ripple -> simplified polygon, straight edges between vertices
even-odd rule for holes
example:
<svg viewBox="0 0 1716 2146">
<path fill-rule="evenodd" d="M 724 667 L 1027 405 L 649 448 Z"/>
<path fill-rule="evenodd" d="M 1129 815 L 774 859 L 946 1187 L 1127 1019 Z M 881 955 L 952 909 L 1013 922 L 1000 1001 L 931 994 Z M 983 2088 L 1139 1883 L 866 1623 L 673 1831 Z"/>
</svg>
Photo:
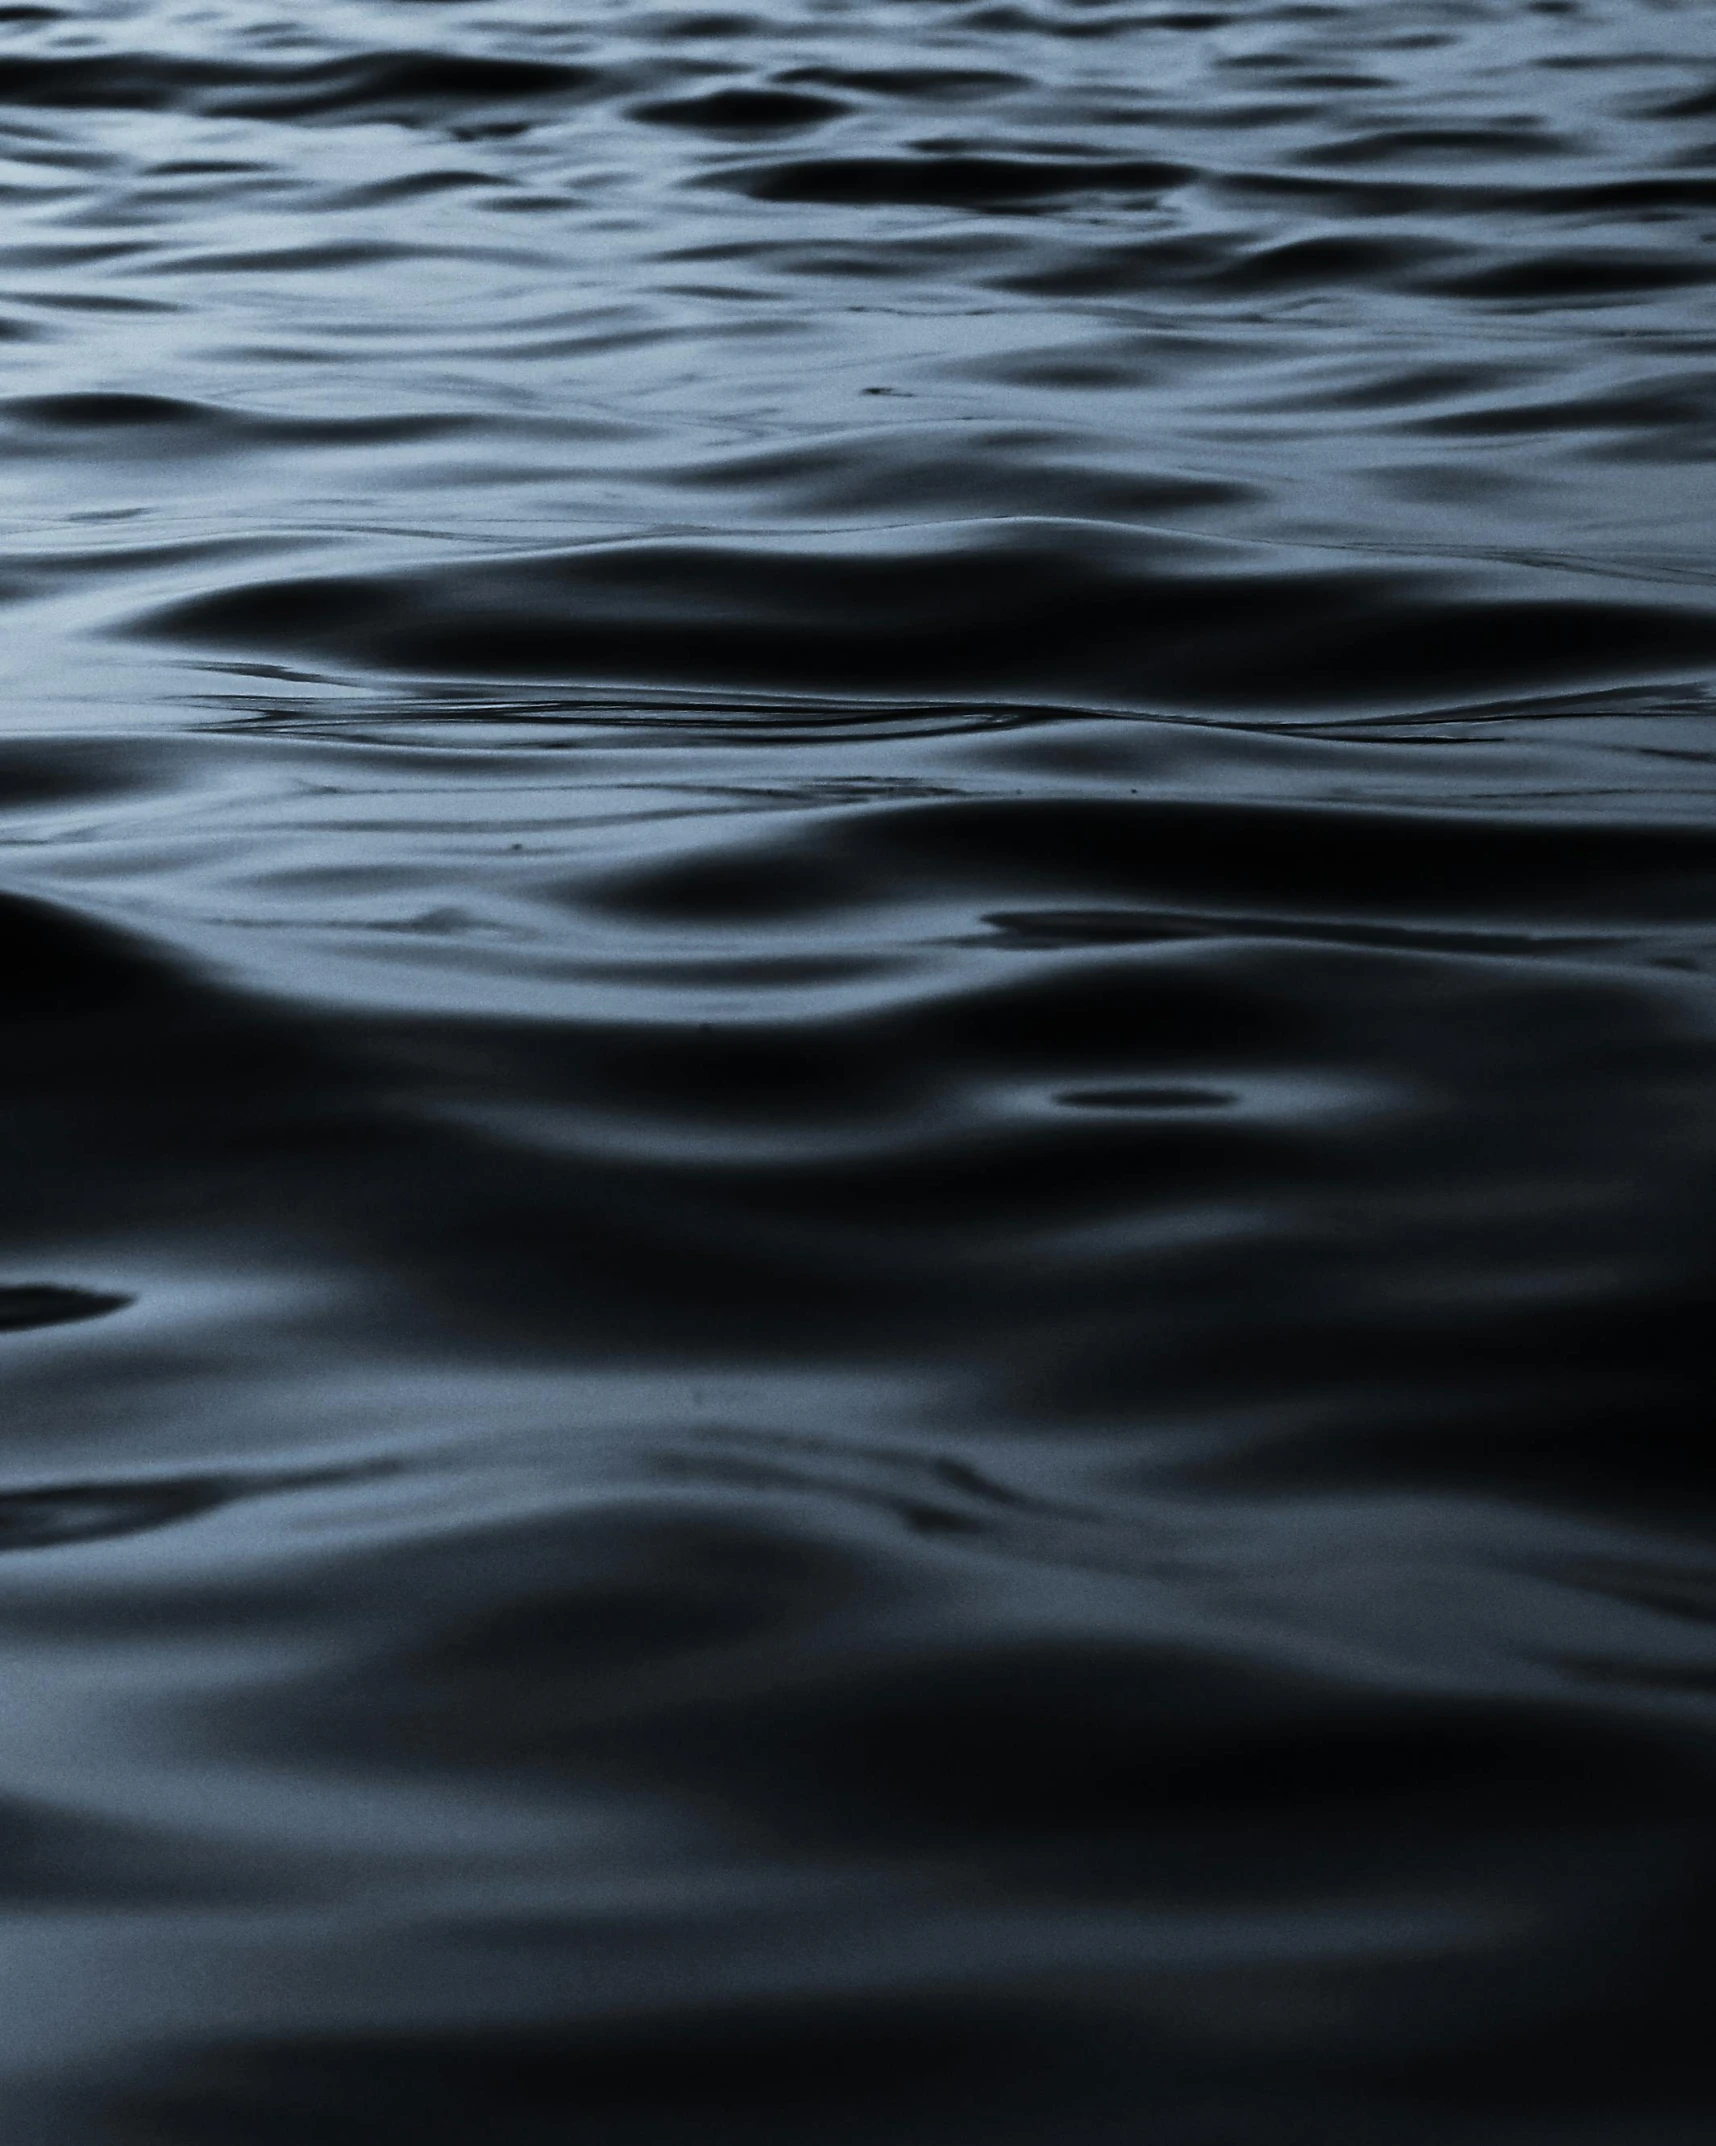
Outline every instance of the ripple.
<svg viewBox="0 0 1716 2146">
<path fill-rule="evenodd" d="M 1067 1091 L 1059 1100 L 1078 1108 L 1102 1110 L 1197 1110 L 1225 1108 L 1235 1100 L 1222 1090 L 1189 1086 L 1137 1086 Z"/>
<path fill-rule="evenodd" d="M 97 1318 L 126 1308 L 133 1300 L 127 1296 L 49 1284 L 12 1284 L 0 1285 L 0 1331 L 14 1331 L 53 1326 Z"/>
<path fill-rule="evenodd" d="M 111 52 L 88 56 L 10 57 L 5 65 L 8 97 L 15 104 L 52 108 L 120 107 L 146 110 L 187 109 L 212 115 L 293 121 L 375 119 L 420 120 L 447 110 L 585 91 L 595 76 L 586 68 L 546 61 L 427 50 L 382 52 L 315 61 L 296 67 L 238 66 L 181 55 Z"/>
<path fill-rule="evenodd" d="M 816 126 L 840 115 L 848 108 L 835 100 L 795 91 L 759 87 L 715 89 L 700 97 L 663 100 L 634 107 L 632 116 L 655 124 L 688 128 L 713 134 L 765 134 Z"/>
<path fill-rule="evenodd" d="M 197 598 L 148 619 L 146 632 L 199 645 L 288 653 L 413 673 L 739 683 L 762 688 L 995 693 L 1134 706 L 1387 708 L 1489 698 L 1524 687 L 1697 673 L 1716 663 L 1716 624 L 1698 611 L 1597 600 L 1435 600 L 1432 581 L 1370 568 L 1232 571 L 1199 576 L 1168 540 L 1104 529 L 950 530 L 936 547 L 745 551 L 733 546 L 630 545 L 381 577 L 254 583 Z"/>
<path fill-rule="evenodd" d="M 1189 177 L 1186 167 L 1156 160 L 1116 159 L 1069 162 L 988 156 L 944 156 L 907 159 L 855 158 L 777 162 L 758 168 L 723 171 L 718 182 L 764 201 L 842 205 L 982 205 L 1096 193 L 1160 193 Z"/>
</svg>

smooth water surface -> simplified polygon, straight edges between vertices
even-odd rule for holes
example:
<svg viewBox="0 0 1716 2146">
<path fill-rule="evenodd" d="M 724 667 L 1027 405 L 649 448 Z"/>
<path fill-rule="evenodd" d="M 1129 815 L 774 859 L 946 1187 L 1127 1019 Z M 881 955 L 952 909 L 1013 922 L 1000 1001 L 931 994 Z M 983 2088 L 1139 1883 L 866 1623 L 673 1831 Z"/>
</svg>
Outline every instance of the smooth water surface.
<svg viewBox="0 0 1716 2146">
<path fill-rule="evenodd" d="M 0 2118 L 8 2146 L 1704 2146 L 1716 2116 L 1707 1997 L 1716 1957 L 1716 528 L 1716 17 L 1696 0 L 767 0 L 755 9 L 385 0 L 275 14 L 257 0 L 0 9 L 0 919 L 3 947 Z"/>
</svg>

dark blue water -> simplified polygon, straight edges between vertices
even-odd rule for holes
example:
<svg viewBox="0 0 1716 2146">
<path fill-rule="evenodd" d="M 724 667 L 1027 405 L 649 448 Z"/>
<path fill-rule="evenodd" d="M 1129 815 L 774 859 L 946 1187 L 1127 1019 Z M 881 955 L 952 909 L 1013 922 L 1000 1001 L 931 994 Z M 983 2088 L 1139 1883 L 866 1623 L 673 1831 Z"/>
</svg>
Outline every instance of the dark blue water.
<svg viewBox="0 0 1716 2146">
<path fill-rule="evenodd" d="M 755 10 L 395 0 L 272 13 L 267 0 L 94 0 L 0 10 L 0 1374 L 0 2134 L 13 2146 L 1703 2146 L 1716 2122 L 1708 2001 L 1716 1960 L 1716 16 L 1693 0 L 768 0 Z"/>
</svg>

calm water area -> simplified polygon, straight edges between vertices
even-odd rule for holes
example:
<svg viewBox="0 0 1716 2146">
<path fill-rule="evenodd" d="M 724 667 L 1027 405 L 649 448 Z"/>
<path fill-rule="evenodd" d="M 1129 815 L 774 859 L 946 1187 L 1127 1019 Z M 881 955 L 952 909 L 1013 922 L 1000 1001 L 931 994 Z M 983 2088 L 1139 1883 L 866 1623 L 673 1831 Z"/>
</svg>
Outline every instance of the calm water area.
<svg viewBox="0 0 1716 2146">
<path fill-rule="evenodd" d="M 1716 14 L 1705 0 L 774 0 L 704 9 L 591 0 L 44 0 L 0 12 L 0 2142 L 51 2146 L 1709 2146 L 1716 2120 Z"/>
</svg>

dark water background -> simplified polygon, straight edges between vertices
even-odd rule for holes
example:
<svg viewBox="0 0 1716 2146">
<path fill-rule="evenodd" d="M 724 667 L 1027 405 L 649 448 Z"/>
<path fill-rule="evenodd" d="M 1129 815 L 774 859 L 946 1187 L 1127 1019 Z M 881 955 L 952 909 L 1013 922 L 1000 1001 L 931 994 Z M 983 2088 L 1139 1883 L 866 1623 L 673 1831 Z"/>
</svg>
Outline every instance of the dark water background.
<svg viewBox="0 0 1716 2146">
<path fill-rule="evenodd" d="M 1705 2146 L 1716 2114 L 1709 1990 L 1716 1977 L 1716 592 L 1716 14 L 1675 0 L 770 0 L 761 7 L 101 0 L 0 10 L 0 928 L 3 932 L 0 2129 L 24 2146 Z"/>
</svg>

